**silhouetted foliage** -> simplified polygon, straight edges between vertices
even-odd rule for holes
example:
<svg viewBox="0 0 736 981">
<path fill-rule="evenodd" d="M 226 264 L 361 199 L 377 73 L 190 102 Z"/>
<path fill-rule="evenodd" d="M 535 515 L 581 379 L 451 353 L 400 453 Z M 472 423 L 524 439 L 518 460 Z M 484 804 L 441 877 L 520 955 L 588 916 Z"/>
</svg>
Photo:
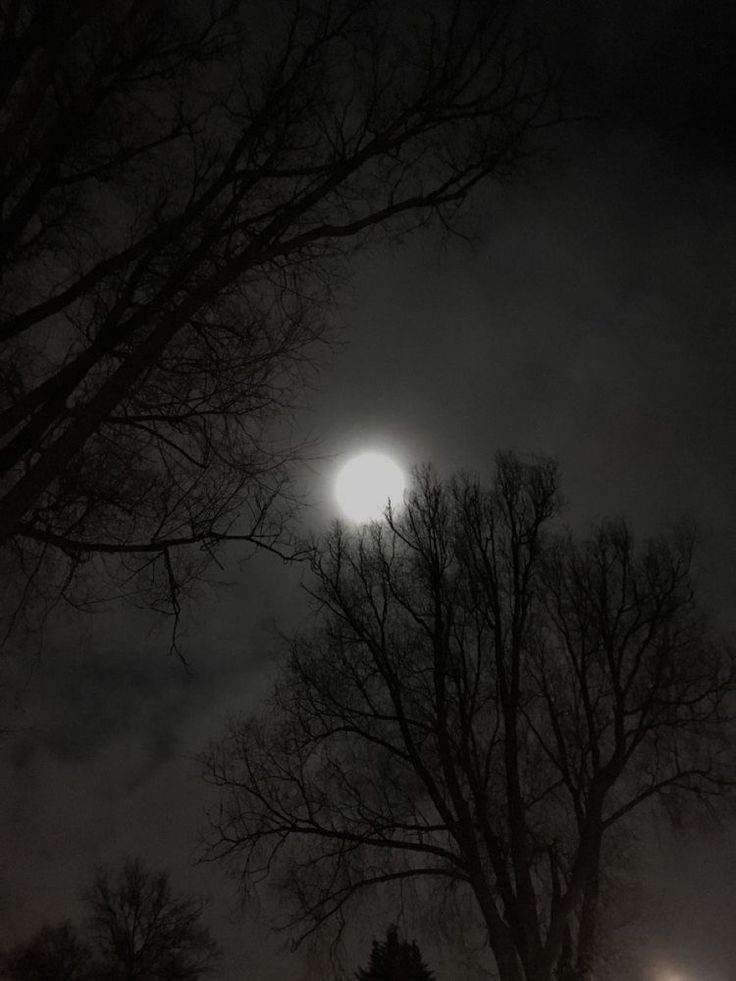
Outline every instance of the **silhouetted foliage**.
<svg viewBox="0 0 736 981">
<path fill-rule="evenodd" d="M 356 972 L 355 977 L 356 981 L 434 981 L 434 976 L 424 963 L 416 943 L 399 940 L 397 927 L 393 925 L 388 928 L 385 941 L 373 941 L 369 966 Z"/>
<path fill-rule="evenodd" d="M 220 957 L 220 951 L 209 931 L 201 922 L 205 904 L 193 898 L 174 896 L 168 874 L 147 869 L 139 859 L 125 863 L 119 871 L 99 870 L 84 899 L 89 913 L 89 929 L 102 963 L 111 967 L 109 978 L 114 979 L 157 981 L 194 981 L 210 972 Z"/>
<path fill-rule="evenodd" d="M 333 286 L 346 273 L 345 259 L 379 225 L 398 235 L 435 216 L 447 224 L 466 195 L 486 177 L 512 172 L 548 102 L 549 85 L 524 34 L 513 29 L 507 4 L 450 0 L 434 4 L 344 0 L 246 2 L 242 0 L 99 0 L 22 0 L 4 6 L 0 27 L 0 530 L 16 611 L 59 595 L 84 605 L 79 572 L 94 559 L 94 575 L 83 577 L 88 588 L 110 576 L 127 590 L 145 588 L 155 606 L 177 615 L 182 587 L 226 540 L 285 550 L 284 525 L 293 504 L 288 467 L 300 455 L 285 433 L 284 420 L 316 355 Z"/>
<path fill-rule="evenodd" d="M 219 809 L 213 812 L 209 855 L 225 859 L 240 871 L 246 890 L 271 873 L 298 941 L 331 922 L 338 931 L 355 902 L 380 890 L 393 902 L 415 883 L 425 904 L 453 895 L 467 915 L 466 927 L 485 931 L 501 981 L 590 979 L 595 956 L 602 869 L 615 858 L 608 849 L 641 806 L 658 802 L 667 809 L 716 802 L 733 788 L 734 769 L 729 700 L 733 695 L 733 651 L 712 633 L 695 599 L 691 576 L 692 536 L 686 529 L 638 543 L 624 521 L 605 521 L 580 541 L 554 523 L 560 507 L 555 463 L 502 454 L 490 487 L 463 476 L 445 484 L 429 468 L 418 472 L 404 507 L 354 531 L 338 527 L 315 548 L 313 559 L 316 628 L 292 642 L 268 705 L 259 717 L 234 724 L 206 758 L 207 778 L 222 789 Z"/>
<path fill-rule="evenodd" d="M 79 936 L 75 927 L 68 922 L 53 926 L 45 926 L 28 942 L 16 945 L 1 956 L 2 977 L 8 981 L 93 981 L 91 948 Z"/>
<path fill-rule="evenodd" d="M 10 981 L 197 981 L 210 973 L 220 959 L 221 951 L 202 921 L 204 903 L 190 897 L 174 895 L 168 873 L 150 870 L 139 860 L 130 860 L 117 870 L 101 869 L 83 898 L 90 916 L 82 932 L 68 923 L 44 927 L 28 942 L 17 945 L 1 957 L 3 977 Z"/>
</svg>

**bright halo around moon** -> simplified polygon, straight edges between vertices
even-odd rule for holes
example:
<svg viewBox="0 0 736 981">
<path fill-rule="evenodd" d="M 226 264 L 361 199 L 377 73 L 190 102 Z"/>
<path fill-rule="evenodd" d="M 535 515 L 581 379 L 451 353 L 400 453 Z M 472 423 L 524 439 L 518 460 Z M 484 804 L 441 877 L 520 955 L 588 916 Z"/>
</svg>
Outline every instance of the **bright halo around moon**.
<svg viewBox="0 0 736 981">
<path fill-rule="evenodd" d="M 403 471 L 390 457 L 378 452 L 365 452 L 350 459 L 338 473 L 335 490 L 338 505 L 347 518 L 355 522 L 367 522 L 381 518 L 390 500 L 393 507 L 401 503 L 406 483 Z"/>
</svg>

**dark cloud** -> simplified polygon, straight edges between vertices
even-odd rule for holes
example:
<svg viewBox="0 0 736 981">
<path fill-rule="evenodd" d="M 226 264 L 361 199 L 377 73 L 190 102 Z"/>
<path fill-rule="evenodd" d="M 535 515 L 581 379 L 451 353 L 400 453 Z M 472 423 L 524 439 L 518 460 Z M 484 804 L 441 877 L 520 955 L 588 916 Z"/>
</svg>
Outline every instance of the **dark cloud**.
<svg viewBox="0 0 736 981">
<path fill-rule="evenodd" d="M 551 62 L 565 79 L 570 107 L 599 121 L 604 131 L 627 126 L 668 140 L 681 168 L 698 160 L 733 159 L 736 143 L 736 81 L 732 69 L 732 55 L 736 39 L 736 8 L 725 0 L 706 4 L 693 0 L 655 0 L 647 4 L 626 0 L 611 4 L 590 4 L 580 0 L 559 4 L 531 0 L 526 5 L 530 27 L 538 31 Z"/>
</svg>

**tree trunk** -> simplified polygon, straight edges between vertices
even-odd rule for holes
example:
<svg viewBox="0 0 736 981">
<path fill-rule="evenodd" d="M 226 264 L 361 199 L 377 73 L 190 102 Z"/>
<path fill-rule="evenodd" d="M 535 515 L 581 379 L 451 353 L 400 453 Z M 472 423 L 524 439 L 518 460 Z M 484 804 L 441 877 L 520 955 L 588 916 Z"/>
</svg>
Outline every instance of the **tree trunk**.
<svg viewBox="0 0 736 981">
<path fill-rule="evenodd" d="M 592 978 L 596 936 L 599 890 L 599 864 L 597 860 L 587 879 L 584 891 L 579 927 L 577 960 L 576 964 L 575 981 L 588 981 Z"/>
</svg>

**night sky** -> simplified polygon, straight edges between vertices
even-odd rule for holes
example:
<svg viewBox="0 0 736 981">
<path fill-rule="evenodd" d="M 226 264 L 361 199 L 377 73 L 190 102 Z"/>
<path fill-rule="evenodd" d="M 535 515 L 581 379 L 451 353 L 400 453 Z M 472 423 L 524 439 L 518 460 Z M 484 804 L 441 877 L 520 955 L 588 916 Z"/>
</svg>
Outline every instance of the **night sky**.
<svg viewBox="0 0 736 981">
<path fill-rule="evenodd" d="M 736 565 L 736 179 L 736 17 L 725 0 L 708 4 L 685 0 L 585 4 L 579 2 L 529 5 L 553 67 L 565 73 L 569 114 L 579 121 L 546 132 L 538 154 L 517 178 L 482 190 L 473 202 L 473 244 L 425 231 L 401 244 L 375 246 L 355 258 L 353 279 L 340 291 L 333 317 L 336 344 L 295 422 L 297 433 L 316 441 L 303 481 L 313 505 L 302 517 L 305 529 L 319 529 L 336 516 L 331 483 L 342 456 L 368 447 L 386 450 L 405 466 L 431 460 L 443 474 L 460 468 L 488 476 L 498 448 L 558 456 L 569 521 L 579 528 L 600 517 L 624 514 L 643 535 L 683 512 L 694 516 L 699 530 L 697 573 L 705 604 L 724 631 L 736 630 L 733 602 Z M 122 604 L 85 618 L 60 613 L 48 626 L 41 647 L 2 664 L 3 723 L 9 730 L 0 745 L 1 914 L 5 942 L 22 940 L 46 921 L 78 915 L 77 897 L 93 865 L 136 853 L 170 869 L 178 886 L 213 897 L 208 920 L 227 952 L 221 977 L 261 981 L 308 976 L 309 958 L 283 950 L 283 938 L 270 938 L 251 912 L 239 914 L 235 886 L 218 867 L 192 866 L 207 791 L 196 758 L 230 714 L 256 708 L 266 691 L 280 631 L 297 628 L 305 613 L 298 571 L 267 555 L 241 566 L 235 550 L 225 553 L 224 588 L 202 591 L 188 609 L 183 643 L 190 667 L 167 655 L 166 625 Z M 641 919 L 627 934 L 652 965 L 651 980 L 715 981 L 728 981 L 736 961 L 736 832 L 727 823 L 720 829 L 642 842 Z M 465 978 L 465 970 L 426 947 L 439 981 Z M 366 960 L 359 949 L 349 969 Z"/>
</svg>

